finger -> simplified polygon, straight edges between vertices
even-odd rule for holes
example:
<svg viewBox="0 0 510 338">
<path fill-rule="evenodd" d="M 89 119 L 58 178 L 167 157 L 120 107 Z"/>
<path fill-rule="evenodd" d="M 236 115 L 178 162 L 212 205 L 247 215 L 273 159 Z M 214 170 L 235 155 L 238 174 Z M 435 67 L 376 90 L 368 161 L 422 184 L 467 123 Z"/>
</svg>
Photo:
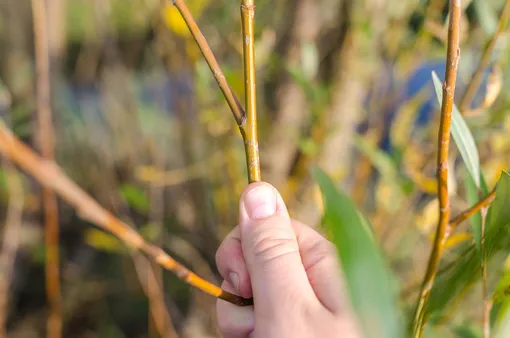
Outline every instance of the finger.
<svg viewBox="0 0 510 338">
<path fill-rule="evenodd" d="M 330 312 L 338 312 L 347 307 L 348 300 L 342 287 L 343 281 L 341 276 L 336 247 L 324 237 L 312 228 L 296 220 L 291 220 L 298 243 L 301 259 L 310 283 L 317 298 Z M 248 298 L 252 297 L 250 278 L 243 255 L 239 227 L 235 227 L 224 240 L 217 251 L 216 260 L 219 271 L 223 278 L 235 286 L 236 292 L 243 297 Z M 231 278 L 234 273 L 235 278 Z"/>
<path fill-rule="evenodd" d="M 239 307 L 218 299 L 216 304 L 218 324 L 220 330 L 223 337 L 228 338 L 247 338 L 254 331 L 254 311 L 253 306 L 243 307 Z M 222 282 L 222 289 L 231 292 L 235 292 L 233 286 L 227 281 Z"/>
<path fill-rule="evenodd" d="M 296 234 L 300 249 L 301 257 L 303 264 L 307 273 L 308 279 L 319 301 L 329 310 L 334 313 L 338 313 L 348 307 L 348 299 L 343 288 L 343 282 L 336 248 L 332 243 L 312 228 L 298 221 L 293 220 L 293 226 Z"/>
<path fill-rule="evenodd" d="M 237 294 L 245 298 L 252 298 L 252 289 L 249 275 L 244 258 L 242 248 L 240 236 L 240 230 L 237 225 L 226 237 L 221 244 L 216 253 L 216 263 L 219 271 L 224 280 L 226 280 L 234 287 L 236 294 Z"/>
<path fill-rule="evenodd" d="M 276 303 L 280 309 L 287 306 L 289 311 L 296 308 L 296 302 L 309 302 L 314 301 L 318 303 L 308 279 L 305 269 L 302 263 L 297 240 L 291 221 L 284 203 L 276 189 L 267 183 L 259 182 L 250 185 L 242 195 L 240 205 L 240 220 L 241 240 L 245 261 L 250 275 L 256 311 L 262 311 L 266 315 L 273 312 Z"/>
</svg>

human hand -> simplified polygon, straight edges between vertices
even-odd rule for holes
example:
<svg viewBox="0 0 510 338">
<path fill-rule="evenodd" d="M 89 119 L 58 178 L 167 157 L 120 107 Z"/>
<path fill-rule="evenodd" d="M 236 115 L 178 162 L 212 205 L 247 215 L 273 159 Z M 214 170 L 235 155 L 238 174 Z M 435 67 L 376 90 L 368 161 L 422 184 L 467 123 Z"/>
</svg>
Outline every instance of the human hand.
<svg viewBox="0 0 510 338">
<path fill-rule="evenodd" d="M 246 307 L 238 307 L 221 300 L 217 301 L 217 315 L 220 329 L 225 338 L 271 337 L 286 338 L 331 337 L 354 338 L 361 337 L 347 299 L 342 291 L 342 280 L 335 247 L 326 239 L 310 227 L 290 219 L 287 209 L 280 195 L 275 188 L 263 181 L 248 186 L 241 196 L 239 225 L 225 238 L 217 252 L 216 259 L 220 273 L 224 279 L 222 288 L 246 298 L 254 297 L 254 306 Z"/>
</svg>

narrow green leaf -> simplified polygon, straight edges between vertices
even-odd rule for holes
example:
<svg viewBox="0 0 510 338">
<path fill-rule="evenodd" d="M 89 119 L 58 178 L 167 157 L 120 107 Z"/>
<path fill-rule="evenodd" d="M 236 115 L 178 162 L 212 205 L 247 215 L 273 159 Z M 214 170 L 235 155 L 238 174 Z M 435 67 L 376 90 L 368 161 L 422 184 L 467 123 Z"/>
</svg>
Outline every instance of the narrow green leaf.
<svg viewBox="0 0 510 338">
<path fill-rule="evenodd" d="M 479 324 L 477 323 L 471 322 L 467 322 L 454 328 L 453 332 L 456 338 L 481 338 L 481 329 Z"/>
<path fill-rule="evenodd" d="M 354 138 L 354 144 L 370 161 L 375 168 L 380 172 L 382 176 L 392 179 L 396 179 L 398 176 L 398 172 L 395 164 L 389 155 L 365 141 L 361 136 L 356 134 Z"/>
<path fill-rule="evenodd" d="M 147 213 L 149 209 L 150 204 L 146 194 L 145 194 L 144 190 L 129 184 L 125 184 L 120 186 L 120 192 L 130 207 L 143 214 Z"/>
<path fill-rule="evenodd" d="M 481 238 L 482 218 L 481 214 L 482 213 L 478 212 L 473 215 L 470 219 L 471 226 L 477 250 L 481 253 Z M 465 175 L 465 181 L 467 193 L 467 200 L 470 206 L 474 205 L 480 200 L 479 195 L 479 191 L 475 183 L 470 175 Z"/>
<path fill-rule="evenodd" d="M 510 210 L 509 206 L 510 196 L 510 174 L 506 172 L 503 172 L 496 189 L 496 197 L 491 206 L 488 213 L 486 223 L 486 241 L 485 239 L 487 254 L 488 254 L 495 250 L 497 250 L 501 241 L 500 237 L 503 237 L 503 231 L 509 232 L 506 227 L 510 224 Z"/>
<path fill-rule="evenodd" d="M 501 327 L 502 323 L 505 319 L 509 320 L 508 316 L 510 312 L 510 298 L 509 300 L 507 296 L 504 301 L 497 302 L 492 306 L 491 313 L 491 326 L 492 328 L 496 328 Z"/>
<path fill-rule="evenodd" d="M 474 0 L 474 8 L 479 21 L 482 28 L 485 32 L 487 36 L 492 36 L 496 32 L 498 23 L 498 19 L 496 13 L 487 0 Z"/>
<path fill-rule="evenodd" d="M 501 321 L 501 322 L 500 326 L 496 329 L 494 336 L 494 338 L 506 338 L 510 337 L 510 312 L 508 311 L 507 311 L 504 317 Z"/>
<path fill-rule="evenodd" d="M 486 196 L 490 193 L 489 188 L 484 175 L 481 172 L 480 179 L 480 188 L 483 195 L 484 196 Z"/>
<path fill-rule="evenodd" d="M 480 186 L 480 164 L 478 151 L 473 137 L 467 125 L 455 104 L 452 111 L 452 118 L 451 133 L 463 160 L 478 189 Z M 432 77 L 438 101 L 441 106 L 442 103 L 442 84 L 439 78 L 435 72 L 432 72 Z"/>
<path fill-rule="evenodd" d="M 503 276 L 498 283 L 495 288 L 494 295 L 493 293 L 493 298 L 495 302 L 501 302 L 510 301 L 510 270 L 504 273 Z"/>
<path fill-rule="evenodd" d="M 397 164 L 389 154 L 379 149 L 375 146 L 369 143 L 360 136 L 356 134 L 354 138 L 354 144 L 357 149 L 365 155 L 370 162 L 380 173 L 383 181 L 387 184 L 392 187 L 392 202 L 385 206 L 390 209 L 399 204 L 413 189 L 413 183 L 408 178 L 403 176 L 398 170 Z"/>
<path fill-rule="evenodd" d="M 485 196 L 489 194 L 488 187 L 485 178 L 482 173 L 480 176 L 480 189 L 477 188 L 475 183 L 470 175 L 465 175 L 465 182 L 467 193 L 467 200 L 470 206 L 474 205 L 480 200 L 480 196 Z M 473 235 L 475 242 L 477 250 L 481 253 L 481 241 L 482 217 L 481 212 L 476 212 L 470 219 Z"/>
<path fill-rule="evenodd" d="M 427 312 L 431 314 L 441 314 L 450 302 L 460 296 L 464 290 L 480 279 L 481 275 L 481 257 L 477 251 L 475 245 L 471 245 L 458 257 L 456 261 L 448 266 L 441 269 L 432 290 Z M 489 209 L 486 224 L 485 244 L 487 261 L 489 263 L 495 258 L 507 253 L 510 246 L 510 209 L 507 204 L 510 199 L 510 174 L 503 172 L 496 188 L 496 198 Z M 499 259 L 496 263 L 500 264 Z"/>
<path fill-rule="evenodd" d="M 353 202 L 343 193 L 337 189 L 329 177 L 321 169 L 313 169 L 312 174 L 314 179 L 320 186 L 324 201 L 325 208 L 324 225 L 332 235 L 332 239 L 338 250 L 352 305 L 359 318 L 366 337 L 397 338 L 402 337 L 403 331 L 401 318 L 396 299 L 396 289 L 394 285 L 394 278 L 387 267 L 374 239 L 368 221 L 357 209 Z"/>
</svg>

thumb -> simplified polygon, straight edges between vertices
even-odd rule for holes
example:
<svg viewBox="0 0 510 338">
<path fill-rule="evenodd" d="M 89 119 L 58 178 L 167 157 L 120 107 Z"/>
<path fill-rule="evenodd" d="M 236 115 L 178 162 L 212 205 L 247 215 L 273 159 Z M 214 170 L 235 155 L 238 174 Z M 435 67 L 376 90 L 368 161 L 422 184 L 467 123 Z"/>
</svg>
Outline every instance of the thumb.
<svg viewBox="0 0 510 338">
<path fill-rule="evenodd" d="M 250 277 L 256 310 L 268 311 L 275 308 L 274 304 L 294 306 L 288 302 L 297 299 L 303 300 L 316 298 L 307 276 L 299 251 L 298 241 L 285 205 L 278 191 L 268 183 L 258 182 L 248 186 L 241 198 L 240 207 L 240 219 L 241 241 L 244 256 Z"/>
</svg>

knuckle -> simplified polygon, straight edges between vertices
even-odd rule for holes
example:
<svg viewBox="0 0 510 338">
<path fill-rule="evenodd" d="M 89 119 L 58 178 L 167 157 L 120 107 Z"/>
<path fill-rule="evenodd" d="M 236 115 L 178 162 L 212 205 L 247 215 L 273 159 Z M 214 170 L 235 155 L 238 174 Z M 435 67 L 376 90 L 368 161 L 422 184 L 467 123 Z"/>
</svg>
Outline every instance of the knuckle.
<svg viewBox="0 0 510 338">
<path fill-rule="evenodd" d="M 337 261 L 337 249 L 334 244 L 329 241 L 325 239 L 321 239 L 316 241 L 307 251 L 303 253 L 305 264 L 305 269 L 308 271 L 312 269 L 316 266 L 321 262 L 328 261 L 332 263 Z"/>
<path fill-rule="evenodd" d="M 295 253 L 300 251 L 294 234 L 291 229 L 276 227 L 266 223 L 259 225 L 253 235 L 253 253 L 256 258 L 260 260 L 267 261 L 273 260 L 286 255 Z"/>
</svg>

